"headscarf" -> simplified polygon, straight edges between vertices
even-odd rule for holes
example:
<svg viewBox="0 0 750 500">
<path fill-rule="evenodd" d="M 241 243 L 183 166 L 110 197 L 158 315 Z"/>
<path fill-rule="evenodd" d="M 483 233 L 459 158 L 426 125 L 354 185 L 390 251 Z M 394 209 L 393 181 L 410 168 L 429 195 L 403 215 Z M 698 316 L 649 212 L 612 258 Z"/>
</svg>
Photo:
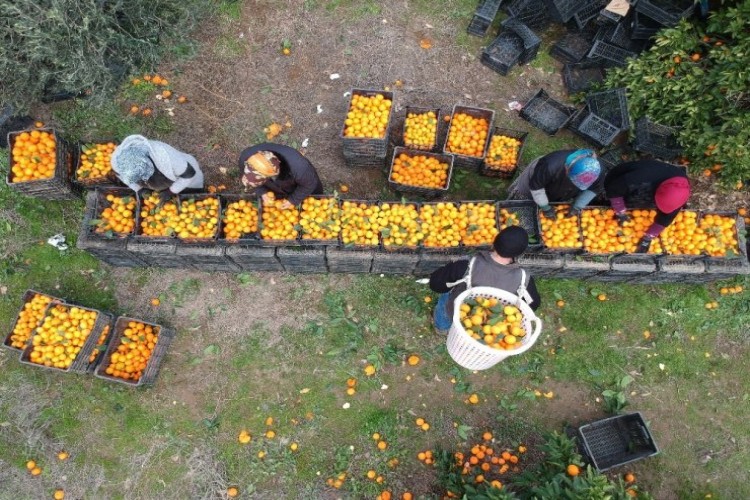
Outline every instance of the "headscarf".
<svg viewBox="0 0 750 500">
<path fill-rule="evenodd" d="M 579 190 L 585 190 L 595 183 L 601 172 L 601 167 L 599 161 L 594 156 L 594 151 L 587 149 L 577 150 L 567 156 L 565 163 L 565 168 L 569 179 Z"/>
<path fill-rule="evenodd" d="M 528 234 L 526 230 L 519 226 L 509 226 L 501 231 L 495 238 L 493 242 L 493 248 L 496 253 L 502 257 L 509 258 L 514 258 L 519 256 L 525 251 L 528 246 Z"/>
<path fill-rule="evenodd" d="M 686 177 L 678 176 L 667 179 L 660 184 L 656 190 L 655 195 L 655 204 L 660 211 L 666 213 L 671 213 L 685 205 L 691 193 L 690 185 Z"/>
<path fill-rule="evenodd" d="M 280 166 L 279 159 L 273 153 L 266 151 L 260 151 L 250 156 L 245 162 L 242 181 L 244 186 L 254 188 L 259 186 L 265 183 L 266 179 L 278 175 Z"/>
<path fill-rule="evenodd" d="M 135 142 L 131 142 L 124 147 L 119 147 L 120 151 L 116 151 L 118 157 L 116 162 L 112 161 L 112 168 L 124 184 L 129 185 L 141 184 L 154 175 L 155 170 L 155 166 L 150 157 L 150 149 L 146 143 Z M 124 142 L 121 146 L 125 145 Z"/>
</svg>

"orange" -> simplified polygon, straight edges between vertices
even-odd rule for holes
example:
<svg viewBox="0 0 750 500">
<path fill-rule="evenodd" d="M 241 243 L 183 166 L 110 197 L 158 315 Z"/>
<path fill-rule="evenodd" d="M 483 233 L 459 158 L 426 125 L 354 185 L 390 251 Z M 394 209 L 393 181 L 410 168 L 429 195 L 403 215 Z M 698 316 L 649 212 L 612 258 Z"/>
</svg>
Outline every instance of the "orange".
<svg viewBox="0 0 750 500">
<path fill-rule="evenodd" d="M 550 219 L 540 212 L 539 218 L 541 225 L 542 238 L 546 247 L 551 248 L 583 248 L 583 243 L 581 240 L 581 228 L 576 217 L 567 217 L 567 213 L 569 209 L 569 205 L 559 205 L 555 207 L 555 219 Z"/>
<path fill-rule="evenodd" d="M 407 247 L 416 247 L 424 237 L 419 220 L 419 212 L 416 205 L 411 203 L 400 204 L 392 203 L 382 203 L 378 212 L 376 224 L 380 227 L 382 244 L 386 247 L 392 246 Z"/>
<path fill-rule="evenodd" d="M 498 229 L 496 225 L 496 210 L 494 204 L 478 202 L 462 202 L 459 207 L 459 218 L 453 223 L 458 225 L 462 244 L 468 246 L 474 246 L 491 245 L 495 237 L 498 233 Z M 501 214 L 505 211 L 502 209 Z"/>
<path fill-rule="evenodd" d="M 155 298 L 151 299 L 151 305 L 154 306 L 159 306 L 160 304 L 160 299 L 158 298 Z"/>
<path fill-rule="evenodd" d="M 34 460 L 30 460 L 26 463 L 26 467 L 28 470 L 32 470 L 37 467 L 36 463 Z"/>
<path fill-rule="evenodd" d="M 378 215 L 381 208 L 376 204 L 370 204 L 363 202 L 343 201 L 341 205 L 341 214 L 340 218 L 341 224 L 340 237 L 344 246 L 358 245 L 359 246 L 378 246 L 380 234 L 382 229 L 379 224 Z"/>
<path fill-rule="evenodd" d="M 289 447 L 291 448 L 289 449 L 293 452 L 297 451 L 299 446 L 298 443 L 294 442 L 292 442 Z"/>
<path fill-rule="evenodd" d="M 227 204 L 224 211 L 222 218 L 224 237 L 228 240 L 236 240 L 257 233 L 258 229 L 258 208 L 252 201 L 242 199 Z"/>
<path fill-rule="evenodd" d="M 271 430 L 269 430 L 265 433 L 265 437 L 269 439 L 273 439 L 276 435 L 275 431 Z"/>
<path fill-rule="evenodd" d="M 163 90 L 161 94 L 163 98 L 167 99 L 171 97 L 172 96 L 172 92 L 169 90 Z"/>
<path fill-rule="evenodd" d="M 210 239 L 216 236 L 218 228 L 220 203 L 218 197 L 206 197 L 204 198 L 191 198 L 185 199 L 180 203 L 179 212 L 176 218 L 172 220 L 171 227 L 179 239 Z"/>
<path fill-rule="evenodd" d="M 569 464 L 566 469 L 566 472 L 569 476 L 574 477 L 578 476 L 580 473 L 580 469 L 577 465 L 573 464 Z"/>
<path fill-rule="evenodd" d="M 407 361 L 410 366 L 414 366 L 418 364 L 419 364 L 420 360 L 419 356 L 415 354 L 411 354 L 407 359 Z"/>
<path fill-rule="evenodd" d="M 44 316 L 45 311 L 52 298 L 48 296 L 40 294 L 35 294 L 29 301 L 25 303 L 17 318 L 15 326 L 9 337 L 11 347 L 22 349 L 26 346 L 27 341 L 39 322 Z"/>
<path fill-rule="evenodd" d="M 31 472 L 32 476 L 37 476 L 41 474 L 42 470 L 40 467 L 35 467 L 33 468 L 32 468 L 30 472 Z"/>
<path fill-rule="evenodd" d="M 177 102 L 181 104 L 187 102 L 188 98 L 184 96 L 180 96 L 177 98 Z"/>
<path fill-rule="evenodd" d="M 475 394 L 471 394 L 468 398 L 468 402 L 472 404 L 478 404 L 479 400 L 479 399 L 478 395 L 474 393 Z"/>
<path fill-rule="evenodd" d="M 226 492 L 228 497 L 233 498 L 237 497 L 239 493 L 239 491 L 237 487 L 232 486 L 232 487 L 227 488 L 227 490 Z"/>
<path fill-rule="evenodd" d="M 636 481 L 636 478 L 634 474 L 630 472 L 627 472 L 624 476 L 624 481 L 627 483 L 632 483 Z"/>
<path fill-rule="evenodd" d="M 283 200 L 274 200 L 269 203 L 262 202 L 262 224 L 261 235 L 262 239 L 273 240 L 293 240 L 297 239 L 299 232 L 297 228 L 299 223 L 300 217 L 299 209 L 295 207 L 285 209 L 281 208 Z"/>
<path fill-rule="evenodd" d="M 377 442 L 377 448 L 382 451 L 386 449 L 388 445 L 387 446 L 387 442 L 381 440 Z"/>
<path fill-rule="evenodd" d="M 65 451 L 60 451 L 57 456 L 59 460 L 63 461 L 69 458 L 69 454 Z"/>
<path fill-rule="evenodd" d="M 373 376 L 376 372 L 376 368 L 371 364 L 369 364 L 365 366 L 363 370 L 366 376 Z"/>
<path fill-rule="evenodd" d="M 486 441 L 491 441 L 493 437 L 492 433 L 488 432 L 484 432 L 486 433 L 483 433 L 482 438 Z"/>
<path fill-rule="evenodd" d="M 251 436 L 246 430 L 243 430 L 239 433 L 238 440 L 241 444 L 247 444 L 251 441 L 252 437 Z"/>
<path fill-rule="evenodd" d="M 65 498 L 65 494 L 63 489 L 56 489 L 54 492 L 53 496 L 54 500 L 62 500 Z"/>
<path fill-rule="evenodd" d="M 130 195 L 120 196 L 113 194 L 108 194 L 106 197 L 106 205 L 102 203 L 102 210 L 97 215 L 98 221 L 94 227 L 94 231 L 101 234 L 112 235 L 125 235 L 133 232 L 136 222 L 137 201 L 135 197 Z"/>
</svg>

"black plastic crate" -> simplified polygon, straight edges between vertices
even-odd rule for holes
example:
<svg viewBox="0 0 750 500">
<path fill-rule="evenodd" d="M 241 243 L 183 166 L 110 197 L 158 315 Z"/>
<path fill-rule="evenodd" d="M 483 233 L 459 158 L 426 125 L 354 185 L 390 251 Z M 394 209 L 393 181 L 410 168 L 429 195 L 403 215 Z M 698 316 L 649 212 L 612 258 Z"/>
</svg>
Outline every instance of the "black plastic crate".
<svg viewBox="0 0 750 500">
<path fill-rule="evenodd" d="M 591 112 L 589 108 L 587 107 L 578 111 L 567 124 L 567 128 L 586 140 L 600 148 L 605 147 L 612 143 L 622 131 L 622 130 Z"/>
<path fill-rule="evenodd" d="M 534 249 L 540 248 L 542 243 L 537 213 L 538 209 L 536 203 L 532 200 L 504 200 L 498 202 L 496 206 L 497 226 L 499 230 L 503 222 L 501 212 L 505 210 L 516 215 L 520 226 L 527 231 L 529 238 L 529 248 Z"/>
<path fill-rule="evenodd" d="M 734 218 L 735 222 L 734 230 L 738 245 L 737 251 L 724 256 L 716 257 L 707 255 L 705 259 L 707 263 L 715 263 L 722 265 L 728 261 L 737 261 L 740 263 L 747 263 L 748 259 L 746 239 L 746 227 L 744 217 L 739 215 L 734 211 L 705 210 L 700 212 L 699 226 L 702 220 L 705 215 L 715 215 Z"/>
<path fill-rule="evenodd" d="M 351 97 L 357 95 L 371 97 L 377 95 L 381 95 L 390 100 L 392 104 L 389 110 L 389 115 L 384 138 L 358 138 L 348 137 L 344 135 L 346 124 L 343 124 L 339 137 L 343 140 L 343 150 L 345 155 L 380 157 L 385 157 L 387 150 L 394 109 L 394 92 L 366 89 L 351 89 Z M 350 98 L 347 108 L 347 113 L 351 108 L 351 103 L 352 99 Z"/>
<path fill-rule="evenodd" d="M 214 271 L 227 272 L 237 272 L 241 269 L 235 264 L 225 255 L 226 247 L 218 245 L 214 242 L 185 245 L 178 245 L 175 256 L 183 258 L 194 269 L 210 272 Z"/>
<path fill-rule="evenodd" d="M 683 18 L 689 17 L 694 11 L 696 4 L 695 0 L 639 0 L 635 5 L 635 10 L 666 26 L 674 26 Z"/>
<path fill-rule="evenodd" d="M 746 258 L 741 259 L 728 259 L 724 260 L 714 259 L 707 259 L 705 262 L 705 269 L 706 279 L 712 281 L 750 275 L 750 264 Z"/>
<path fill-rule="evenodd" d="M 625 23 L 620 23 L 613 25 L 607 24 L 599 29 L 594 39 L 602 40 L 627 50 L 638 52 L 643 48 L 642 42 L 631 39 L 630 25 Z"/>
<path fill-rule="evenodd" d="M 511 17 L 511 18 L 504 20 L 502 23 L 503 28 L 507 29 L 519 36 L 523 43 L 523 50 L 518 61 L 519 65 L 528 63 L 536 57 L 541 43 L 540 37 L 528 26 L 519 20 Z"/>
<path fill-rule="evenodd" d="M 571 19 L 575 13 L 585 6 L 587 2 L 586 0 L 545 0 L 545 4 L 549 14 L 552 19 L 558 22 L 565 23 Z"/>
<path fill-rule="evenodd" d="M 94 323 L 80 350 L 68 368 L 64 369 L 31 362 L 31 354 L 33 350 L 33 340 L 30 339 L 25 348 L 21 353 L 20 358 L 21 363 L 54 371 L 66 373 L 86 373 L 90 364 L 89 357 L 96 346 L 98 339 L 104 328 L 112 322 L 112 315 L 99 310 L 63 302 L 52 302 L 48 307 L 45 313 L 45 319 L 52 308 L 60 306 L 69 310 L 74 307 L 88 311 L 92 311 L 96 313 L 96 318 Z M 43 323 L 44 319 L 39 322 L 39 327 Z M 36 333 L 36 329 L 32 334 L 32 339 Z"/>
<path fill-rule="evenodd" d="M 25 310 L 28 303 L 37 295 L 49 297 L 53 303 L 60 303 L 64 302 L 62 299 L 54 297 L 48 294 L 29 289 L 22 295 L 22 305 L 17 315 L 12 328 L 6 336 L 2 345 L 11 350 L 19 352 L 23 350 L 23 349 L 11 346 L 11 337 L 18 323 L 21 312 Z M 37 327 L 43 317 L 46 310 L 42 311 L 42 315 L 37 322 Z M 29 337 L 30 339 L 33 334 L 33 329 Z"/>
<path fill-rule="evenodd" d="M 347 251 L 329 247 L 326 251 L 326 255 L 328 270 L 332 273 L 369 273 L 371 268 L 374 255 L 374 250 L 366 251 L 362 250 L 358 251 Z"/>
<path fill-rule="evenodd" d="M 543 0 L 511 0 L 504 8 L 509 17 L 515 18 L 530 27 L 540 29 L 549 25 L 551 21 L 547 9 Z"/>
<path fill-rule="evenodd" d="M 460 256 L 454 255 L 427 253 L 422 253 L 416 266 L 413 273 L 418 276 L 426 276 L 447 264 L 461 258 Z"/>
<path fill-rule="evenodd" d="M 76 160 L 72 175 L 72 181 L 79 185 L 90 189 L 96 187 L 122 187 L 123 185 L 116 176 L 111 177 L 106 175 L 102 177 L 91 178 L 89 177 L 80 177 L 78 173 L 84 155 L 83 152 L 85 148 L 95 146 L 98 144 L 114 143 L 116 147 L 119 143 L 116 141 L 94 141 L 85 143 L 80 142 L 76 145 L 77 151 Z"/>
<path fill-rule="evenodd" d="M 420 257 L 417 253 L 400 253 L 380 251 L 375 251 L 370 272 L 376 274 L 413 274 Z"/>
<path fill-rule="evenodd" d="M 175 335 L 175 330 L 167 328 L 161 325 L 151 323 L 138 319 L 121 316 L 117 319 L 106 350 L 103 356 L 100 355 L 101 360 L 95 371 L 95 376 L 104 380 L 121 383 L 128 386 L 135 387 L 147 385 L 153 385 L 157 377 L 161 365 L 166 355 L 167 350 Z M 137 381 L 128 380 L 106 374 L 106 370 L 110 365 L 112 353 L 116 351 L 127 325 L 131 321 L 136 321 L 154 327 L 158 328 L 157 341 L 155 346 L 144 370 L 139 380 Z"/>
<path fill-rule="evenodd" d="M 583 252 L 583 231 L 580 214 L 576 216 L 578 232 L 578 240 L 580 243 L 580 247 L 554 247 L 547 245 L 544 238 L 544 234 L 542 230 L 542 211 L 537 207 L 535 207 L 537 211 L 537 222 L 539 229 L 540 240 L 544 251 L 550 251 L 554 253 L 569 254 L 575 254 Z M 559 206 L 571 206 L 567 203 L 562 203 L 554 202 L 550 204 L 554 210 Z"/>
<path fill-rule="evenodd" d="M 379 156 L 375 155 L 364 155 L 350 154 L 345 151 L 344 154 L 345 165 L 352 168 L 384 168 L 385 166 L 386 155 Z"/>
<path fill-rule="evenodd" d="M 6 182 L 9 187 L 28 196 L 37 197 L 50 200 L 70 200 L 78 197 L 70 180 L 72 175 L 73 166 L 76 157 L 75 152 L 68 142 L 61 138 L 55 130 L 50 128 L 37 129 L 11 132 L 7 134 L 9 163 Z M 55 149 L 56 161 L 53 176 L 46 179 L 13 182 L 12 168 L 14 164 L 12 152 L 17 136 L 25 132 L 33 132 L 34 130 L 51 133 L 54 137 L 56 145 Z"/>
<path fill-rule="evenodd" d="M 388 177 L 388 184 L 395 192 L 412 193 L 419 194 L 423 196 L 432 197 L 443 195 L 448 192 L 452 176 L 455 155 L 449 154 L 441 154 L 418 150 L 412 150 L 401 147 L 396 147 L 393 152 Z M 435 188 L 409 185 L 400 183 L 393 180 L 393 170 L 395 159 L 403 153 L 411 157 L 420 156 L 425 156 L 436 159 L 442 163 L 448 164 L 448 175 L 445 186 L 441 188 Z"/>
<path fill-rule="evenodd" d="M 221 230 L 217 241 L 221 244 L 230 245 L 238 244 L 243 245 L 261 245 L 262 243 L 260 236 L 260 203 L 258 197 L 253 194 L 219 194 L 221 210 L 220 214 L 221 218 Z M 258 221 L 257 225 L 258 231 L 242 234 L 238 239 L 230 239 L 226 238 L 226 213 L 229 205 L 241 200 L 244 200 L 251 203 L 255 208 Z"/>
<path fill-rule="evenodd" d="M 625 65 L 628 58 L 636 57 L 636 53 L 622 48 L 602 40 L 595 40 L 587 56 L 590 59 L 596 60 L 601 59 L 605 60 L 610 65 L 620 66 Z"/>
<path fill-rule="evenodd" d="M 293 273 L 323 273 L 327 272 L 325 248 L 293 248 L 281 247 L 276 250 L 276 255 L 280 262 L 283 266 L 285 271 Z"/>
<path fill-rule="evenodd" d="M 510 70 L 514 65 L 518 64 L 524 51 L 523 40 L 516 34 L 508 30 L 504 30 L 482 51 L 480 62 L 484 65 L 503 76 L 507 75 Z"/>
<path fill-rule="evenodd" d="M 621 130 L 628 130 L 630 126 L 626 89 L 624 88 L 617 88 L 613 89 L 587 94 L 585 100 L 590 110 L 599 117 L 607 121 Z"/>
<path fill-rule="evenodd" d="M 583 30 L 589 22 L 599 16 L 600 13 L 609 2 L 611 0 L 591 0 L 584 3 L 583 7 L 575 12 L 572 17 L 573 20 L 576 26 L 579 30 Z"/>
<path fill-rule="evenodd" d="M 636 10 L 632 16 L 631 27 L 631 31 L 630 35 L 633 40 L 646 40 L 654 36 L 659 31 L 665 27 L 664 25 L 659 22 Z"/>
<path fill-rule="evenodd" d="M 480 169 L 480 174 L 484 176 L 506 178 L 512 178 L 520 165 L 526 143 L 526 139 L 528 132 L 519 131 L 500 127 L 495 127 L 489 141 L 487 153 Z M 490 153 L 490 147 L 494 136 L 503 136 L 519 140 L 521 144 L 516 155 L 515 161 L 515 165 L 506 170 L 500 170 L 499 167 L 493 167 L 487 163 L 487 157 Z"/>
<path fill-rule="evenodd" d="M 176 255 L 177 243 L 176 241 L 167 242 L 131 241 L 127 243 L 126 249 L 149 266 L 172 268 L 181 268 L 190 267 L 184 258 Z"/>
<path fill-rule="evenodd" d="M 533 276 L 538 277 L 555 277 L 563 267 L 564 257 L 562 254 L 550 252 L 526 252 L 517 258 L 516 262 Z"/>
<path fill-rule="evenodd" d="M 663 275 L 666 282 L 679 283 L 692 283 L 699 282 L 705 273 L 705 262 L 698 257 L 689 256 L 685 257 L 677 256 L 664 256 L 657 259 L 657 271 Z"/>
<path fill-rule="evenodd" d="M 564 64 L 562 73 L 564 85 L 570 94 L 587 91 L 592 87 L 604 81 L 604 73 L 602 69 L 597 67 L 586 67 L 586 65 L 578 63 Z"/>
<path fill-rule="evenodd" d="M 265 203 L 261 198 L 259 205 L 259 226 L 261 234 L 262 246 L 272 246 L 283 247 L 281 246 L 292 247 L 299 246 L 300 242 L 299 238 L 300 234 L 299 217 L 297 223 L 293 226 L 296 233 L 295 238 L 283 239 L 275 239 L 265 238 L 262 232 L 264 228 L 264 224 L 263 219 L 265 207 Z M 300 205 L 298 205 L 293 207 L 299 215 Z M 286 210 L 293 210 L 290 208 Z"/>
<path fill-rule="evenodd" d="M 645 458 L 656 455 L 659 451 L 640 412 L 611 417 L 580 426 L 578 430 L 584 452 L 597 470 L 601 472 Z"/>
<path fill-rule="evenodd" d="M 226 248 L 225 254 L 231 261 L 239 266 L 244 271 L 283 271 L 284 269 L 276 256 L 276 248 L 238 245 L 234 245 Z"/>
<path fill-rule="evenodd" d="M 434 212 L 437 213 L 437 204 L 442 203 L 445 205 L 451 205 L 458 211 L 460 206 L 460 202 L 450 201 L 443 202 L 425 202 L 420 204 L 418 208 L 419 215 L 418 220 L 420 224 L 420 230 L 425 234 L 425 238 L 421 240 L 418 249 L 423 254 L 435 253 L 445 255 L 465 253 L 463 247 L 460 234 L 458 236 L 458 244 L 455 246 L 446 247 L 434 246 L 426 244 L 428 231 L 425 225 L 423 214 L 424 209 L 430 206 L 434 207 Z M 393 249 L 393 246 L 389 247 L 384 248 L 389 251 Z"/>
<path fill-rule="evenodd" d="M 635 155 L 633 151 L 626 147 L 617 147 L 608 150 L 605 152 L 598 155 L 598 159 L 602 169 L 602 175 L 621 163 L 634 159 Z"/>
<path fill-rule="evenodd" d="M 575 112 L 575 109 L 551 98 L 544 89 L 540 89 L 523 107 L 520 111 L 520 117 L 543 131 L 549 135 L 553 135 L 562 128 Z"/>
<path fill-rule="evenodd" d="M 552 45 L 549 52 L 552 57 L 563 63 L 571 64 L 581 62 L 589 52 L 593 44 L 593 41 L 589 33 L 580 33 L 570 32 L 565 34 L 562 38 Z"/>
<path fill-rule="evenodd" d="M 638 151 L 651 154 L 657 157 L 667 160 L 671 160 L 682 154 L 682 149 L 677 140 L 677 129 L 652 122 L 646 117 L 642 117 L 635 123 L 635 140 L 633 144 L 633 148 Z"/>
<path fill-rule="evenodd" d="M 602 25 L 613 24 L 617 24 L 623 21 L 624 17 L 605 8 L 600 11 L 599 15 L 596 20 L 596 23 Z"/>
<path fill-rule="evenodd" d="M 496 16 L 502 0 L 480 0 L 479 4 L 469 25 L 467 31 L 469 34 L 481 37 L 485 36 L 486 33 Z"/>
<path fill-rule="evenodd" d="M 569 254 L 564 257 L 563 265 L 556 275 L 557 278 L 589 279 L 601 274 L 608 274 L 611 268 L 610 257 L 603 255 L 579 254 L 575 255 Z"/>
<path fill-rule="evenodd" d="M 440 128 L 440 108 L 430 108 L 411 106 L 406 106 L 404 116 L 404 126 L 401 135 L 403 146 L 413 150 L 436 151 L 438 147 L 438 140 Z M 409 114 L 420 115 L 427 114 L 430 112 L 434 113 L 435 117 L 435 132 L 432 145 L 428 146 L 413 144 L 406 144 L 406 120 Z"/>
<path fill-rule="evenodd" d="M 451 116 L 452 117 L 459 113 L 463 113 L 476 118 L 484 118 L 488 124 L 488 133 L 485 142 L 483 152 L 481 157 L 472 157 L 459 154 L 448 151 L 448 140 L 450 136 L 450 126 L 449 128 L 443 148 L 443 153 L 453 155 L 454 157 L 454 167 L 467 169 L 478 170 L 484 160 L 494 120 L 495 113 L 493 110 L 482 108 L 469 107 L 458 105 L 454 105 Z M 451 118 L 451 126 L 453 121 Z"/>
<path fill-rule="evenodd" d="M 380 228 L 373 223 L 369 229 L 377 234 L 378 240 L 375 244 L 369 245 L 350 243 L 344 243 L 342 237 L 344 229 L 358 228 L 358 225 L 351 221 L 347 220 L 343 208 L 343 204 L 347 202 L 359 205 L 363 204 L 374 208 L 378 207 L 379 202 L 374 200 L 363 200 L 347 199 L 342 201 L 342 231 L 340 232 L 338 246 L 340 250 L 353 251 L 357 251 L 361 250 L 366 251 L 371 251 L 379 247 L 380 232 Z M 357 220 L 355 221 L 358 223 L 361 221 Z"/>
</svg>

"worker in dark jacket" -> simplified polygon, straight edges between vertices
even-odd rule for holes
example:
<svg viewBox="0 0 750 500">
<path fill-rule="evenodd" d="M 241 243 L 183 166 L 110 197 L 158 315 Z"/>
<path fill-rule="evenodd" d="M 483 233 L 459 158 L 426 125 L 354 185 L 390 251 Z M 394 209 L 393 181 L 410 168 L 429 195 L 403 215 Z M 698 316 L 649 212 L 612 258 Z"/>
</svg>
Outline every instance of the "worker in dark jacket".
<svg viewBox="0 0 750 500">
<path fill-rule="evenodd" d="M 273 192 L 278 199 L 286 199 L 282 207 L 287 208 L 298 205 L 307 197 L 314 194 L 323 194 L 323 187 L 319 177 L 313 165 L 301 154 L 295 148 L 273 143 L 263 143 L 246 149 L 240 154 L 239 165 L 242 172 L 242 183 L 248 189 L 255 189 L 256 193 L 263 196 L 264 201 L 269 202 L 268 192 Z"/>
<path fill-rule="evenodd" d="M 584 149 L 582 150 L 562 150 L 553 152 L 532 161 L 513 183 L 509 188 L 509 194 L 508 199 L 533 199 L 548 218 L 554 218 L 555 214 L 549 202 L 564 202 L 573 201 L 568 216 L 575 216 L 594 199 L 601 190 L 601 167 L 593 150 Z"/>
<path fill-rule="evenodd" d="M 533 278 L 514 261 L 525 251 L 528 245 L 528 233 L 520 226 L 511 226 L 501 231 L 495 238 L 492 252 L 480 252 L 470 260 L 461 260 L 447 264 L 433 272 L 430 277 L 429 284 L 432 290 L 441 294 L 436 306 L 433 316 L 436 332 L 446 334 L 452 323 L 455 298 L 468 288 L 479 286 L 486 286 L 505 290 L 519 296 L 535 311 L 540 305 L 541 300 Z"/>
<path fill-rule="evenodd" d="M 621 224 L 631 219 L 626 213 L 627 207 L 640 208 L 656 208 L 657 212 L 656 218 L 639 243 L 637 253 L 644 253 L 648 251 L 652 239 L 658 237 L 663 230 L 672 223 L 679 212 L 686 204 L 691 193 L 690 185 L 684 168 L 651 159 L 626 162 L 614 167 L 608 174 L 604 183 L 605 193 L 611 204 L 617 219 Z"/>
</svg>

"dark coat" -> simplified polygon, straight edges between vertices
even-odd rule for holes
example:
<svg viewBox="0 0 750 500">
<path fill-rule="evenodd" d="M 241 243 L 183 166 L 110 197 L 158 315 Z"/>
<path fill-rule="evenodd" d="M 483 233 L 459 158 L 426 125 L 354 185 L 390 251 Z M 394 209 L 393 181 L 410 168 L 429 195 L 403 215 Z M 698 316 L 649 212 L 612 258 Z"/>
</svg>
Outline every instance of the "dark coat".
<svg viewBox="0 0 750 500">
<path fill-rule="evenodd" d="M 569 201 L 578 196 L 582 191 L 572 183 L 567 174 L 565 167 L 566 158 L 576 150 L 561 150 L 547 154 L 539 159 L 529 182 L 529 189 L 533 191 L 544 189 L 550 202 L 564 202 Z M 602 189 L 602 183 L 601 176 L 587 189 L 595 193 L 600 193 Z"/>
</svg>

